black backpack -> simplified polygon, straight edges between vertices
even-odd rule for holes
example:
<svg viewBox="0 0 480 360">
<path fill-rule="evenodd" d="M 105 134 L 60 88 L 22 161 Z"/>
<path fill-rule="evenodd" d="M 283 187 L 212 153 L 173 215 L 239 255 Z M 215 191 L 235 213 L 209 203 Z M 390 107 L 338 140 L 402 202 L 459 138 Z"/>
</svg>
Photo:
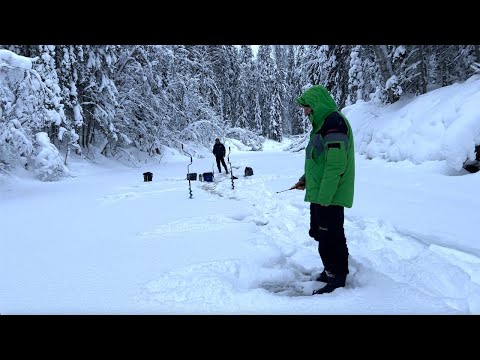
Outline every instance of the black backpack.
<svg viewBox="0 0 480 360">
<path fill-rule="evenodd" d="M 253 174 L 253 169 L 250 167 L 246 167 L 244 173 L 245 173 L 245 177 L 250 176 L 254 175 Z"/>
</svg>

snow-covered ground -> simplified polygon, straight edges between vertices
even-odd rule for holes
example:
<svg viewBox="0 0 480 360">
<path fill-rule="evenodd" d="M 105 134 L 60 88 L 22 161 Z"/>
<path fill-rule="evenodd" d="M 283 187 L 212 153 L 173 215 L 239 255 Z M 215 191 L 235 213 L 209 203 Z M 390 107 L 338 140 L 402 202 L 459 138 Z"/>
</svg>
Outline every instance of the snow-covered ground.
<svg viewBox="0 0 480 360">
<path fill-rule="evenodd" d="M 303 201 L 304 192 L 296 190 L 277 193 L 292 186 L 303 173 L 304 153 L 283 151 L 290 143 L 267 142 L 261 152 L 242 151 L 236 142 L 226 143 L 233 148 L 230 158 L 235 176 L 234 189 L 229 175 L 215 173 L 214 183 L 191 182 L 193 199 L 189 198 L 189 183 L 185 179 L 190 158 L 167 149 L 161 162 L 144 163 L 140 168 L 129 168 L 110 160 L 98 158 L 98 164 L 71 160 L 70 175 L 55 182 L 41 182 L 20 168 L 13 177 L 0 176 L 0 314 L 480 314 L 480 244 L 478 237 L 480 186 L 480 172 L 471 175 L 457 165 L 473 154 L 473 145 L 480 142 L 478 99 L 480 80 L 477 76 L 462 84 L 435 90 L 422 96 L 383 108 L 361 102 L 344 110 L 351 121 L 357 150 L 354 206 L 346 211 L 345 227 L 350 256 L 347 285 L 329 294 L 311 296 L 312 290 L 324 285 L 311 280 L 322 268 L 314 240 L 309 237 L 309 204 Z M 208 148 L 202 155 L 197 150 L 190 171 L 199 173 L 212 171 L 214 159 Z M 144 171 L 153 171 L 153 182 L 143 182 Z M 253 168 L 254 176 L 245 178 L 242 173 L 247 165 Z"/>
<path fill-rule="evenodd" d="M 2 236 L 0 254 L 0 313 L 5 314 L 425 314 L 480 313 L 480 248 L 474 229 L 480 218 L 473 205 L 478 205 L 480 173 L 463 176 L 450 176 L 443 161 L 417 166 L 407 162 L 397 164 L 357 157 L 356 197 L 353 209 L 347 209 L 345 225 L 350 255 L 350 272 L 346 286 L 330 294 L 311 296 L 311 291 L 323 284 L 311 280 L 311 276 L 322 270 L 315 241 L 308 237 L 309 209 L 301 191 L 275 192 L 290 188 L 303 172 L 303 154 L 279 151 L 287 144 L 267 143 L 263 152 L 233 152 L 230 156 L 235 176 L 234 189 L 228 175 L 215 173 L 215 183 L 191 182 L 193 198 L 189 198 L 188 182 L 185 177 L 189 159 L 181 155 L 166 153 L 161 164 L 149 164 L 137 169 L 127 168 L 105 160 L 99 166 L 77 162 L 70 167 L 75 176 L 53 183 L 43 183 L 20 173 L 1 184 Z M 203 159 L 194 159 L 190 172 L 211 172 L 214 159 L 207 154 Z M 144 171 L 153 171 L 153 182 L 143 182 Z M 245 166 L 253 167 L 254 176 L 242 177 Z"/>
</svg>

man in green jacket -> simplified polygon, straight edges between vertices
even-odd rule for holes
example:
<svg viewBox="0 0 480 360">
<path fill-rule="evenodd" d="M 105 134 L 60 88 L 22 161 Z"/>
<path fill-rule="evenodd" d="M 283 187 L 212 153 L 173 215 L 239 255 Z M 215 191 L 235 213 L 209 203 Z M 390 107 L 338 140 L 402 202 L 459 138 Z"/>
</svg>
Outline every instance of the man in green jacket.
<svg viewBox="0 0 480 360">
<path fill-rule="evenodd" d="M 293 187 L 300 190 L 306 189 L 305 201 L 310 203 L 310 226 L 309 235 L 318 241 L 318 250 L 325 269 L 316 280 L 326 282 L 325 286 L 312 293 L 317 294 L 329 293 L 340 287 L 344 287 L 348 269 L 348 249 L 344 232 L 344 207 L 351 208 L 353 203 L 355 166 L 354 161 L 354 145 L 352 132 L 349 122 L 337 108 L 336 103 L 324 86 L 316 85 L 309 88 L 297 99 L 297 103 L 304 108 L 304 113 L 309 119 L 313 128 L 310 134 L 310 140 L 306 148 L 305 173 Z"/>
</svg>

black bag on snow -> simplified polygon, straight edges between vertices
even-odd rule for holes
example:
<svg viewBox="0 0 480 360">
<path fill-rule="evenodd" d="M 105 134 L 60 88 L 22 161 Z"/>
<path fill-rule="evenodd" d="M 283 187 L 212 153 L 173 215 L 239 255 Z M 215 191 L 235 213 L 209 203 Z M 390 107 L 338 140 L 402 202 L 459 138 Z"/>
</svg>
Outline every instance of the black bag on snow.
<svg viewBox="0 0 480 360">
<path fill-rule="evenodd" d="M 213 182 L 214 180 L 214 176 L 213 172 L 207 172 L 203 173 L 203 181 L 208 182 Z"/>
</svg>

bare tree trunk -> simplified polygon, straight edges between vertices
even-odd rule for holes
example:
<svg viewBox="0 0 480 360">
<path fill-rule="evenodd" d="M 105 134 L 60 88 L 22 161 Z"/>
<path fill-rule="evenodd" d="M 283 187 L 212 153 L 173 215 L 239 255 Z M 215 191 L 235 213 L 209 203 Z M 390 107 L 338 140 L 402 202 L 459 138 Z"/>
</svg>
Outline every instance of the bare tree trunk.
<svg viewBox="0 0 480 360">
<path fill-rule="evenodd" d="M 88 143 L 88 146 L 94 142 L 95 136 L 95 123 L 93 119 L 92 118 L 89 122 L 89 126 L 90 136 Z"/>
<path fill-rule="evenodd" d="M 474 45 L 476 57 L 476 62 L 479 63 L 480 63 L 480 45 Z"/>
<path fill-rule="evenodd" d="M 30 45 L 24 45 L 24 53 L 26 57 L 31 57 Z"/>
<path fill-rule="evenodd" d="M 420 81 L 421 87 L 421 93 L 424 94 L 427 92 L 427 85 L 428 81 L 427 76 L 427 72 L 425 58 L 425 45 L 419 45 L 420 59 L 421 79 L 421 83 Z"/>
<path fill-rule="evenodd" d="M 388 49 L 386 45 L 377 45 L 373 46 L 373 50 L 375 58 L 375 62 L 378 64 L 381 74 L 380 74 L 383 86 L 385 87 L 388 80 L 394 75 L 392 63 L 388 57 Z M 398 95 L 395 95 L 394 90 L 391 88 L 386 89 L 387 100 L 389 103 L 393 103 L 398 100 Z"/>
<path fill-rule="evenodd" d="M 385 62 L 385 64 L 388 70 L 389 77 L 393 76 L 394 74 L 392 63 L 390 61 L 388 57 L 388 49 L 386 45 L 381 45 L 380 44 L 379 49 L 383 55 L 383 58 Z"/>
<path fill-rule="evenodd" d="M 57 148 L 59 147 L 58 132 L 58 126 L 52 123 L 49 129 L 49 137 L 51 141 Z"/>
<path fill-rule="evenodd" d="M 376 59 L 376 63 L 378 64 L 381 74 L 381 78 L 383 83 L 385 83 L 387 79 L 389 79 L 393 74 L 392 66 L 387 57 L 384 49 L 380 49 L 385 47 L 387 46 L 381 45 L 374 45 L 373 48 L 374 55 Z"/>
<path fill-rule="evenodd" d="M 450 53 L 452 52 L 452 45 L 440 45 L 438 51 L 439 49 L 439 54 L 442 54 L 440 58 L 440 67 L 441 81 L 441 85 L 442 87 L 450 85 L 450 78 L 449 80 L 451 59 Z"/>
<path fill-rule="evenodd" d="M 86 132 L 85 137 L 85 146 L 88 148 L 91 142 L 91 135 L 92 121 L 90 117 L 88 117 L 87 124 Z"/>
<path fill-rule="evenodd" d="M 82 141 L 81 139 L 81 144 L 83 148 L 86 148 L 86 136 L 85 138 L 86 128 L 85 123 L 83 123 L 81 129 L 82 135 L 81 133 Z"/>
<path fill-rule="evenodd" d="M 67 149 L 65 157 L 64 165 L 67 166 L 67 161 L 70 151 L 70 147 L 71 146 L 67 145 Z"/>
</svg>

